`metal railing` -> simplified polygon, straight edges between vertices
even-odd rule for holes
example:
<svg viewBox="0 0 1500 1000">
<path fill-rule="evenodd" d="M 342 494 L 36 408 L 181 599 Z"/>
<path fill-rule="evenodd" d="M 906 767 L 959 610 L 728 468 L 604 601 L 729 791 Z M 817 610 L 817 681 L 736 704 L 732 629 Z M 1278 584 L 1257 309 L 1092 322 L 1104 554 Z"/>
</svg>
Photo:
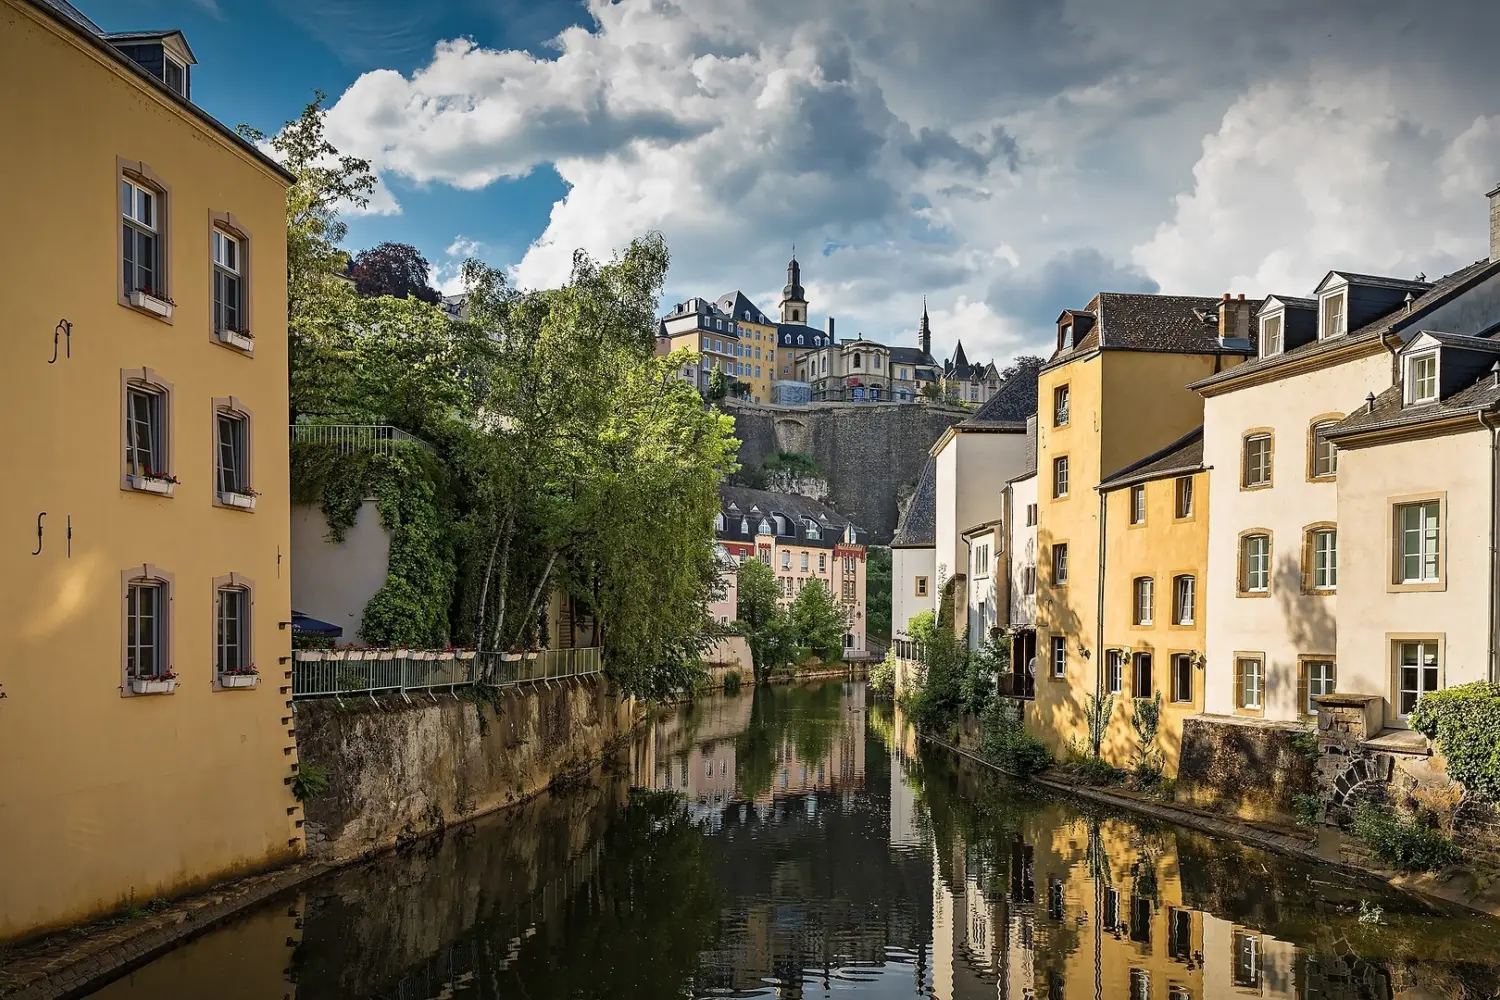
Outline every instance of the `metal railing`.
<svg viewBox="0 0 1500 1000">
<path fill-rule="evenodd" d="M 603 672 L 600 647 L 570 649 L 542 650 L 521 654 L 477 653 L 473 651 L 441 652 L 394 650 L 296 651 L 293 656 L 292 696 L 298 698 L 386 693 L 429 692 L 445 689 L 451 691 L 478 683 L 500 687 L 594 675 Z"/>
<path fill-rule="evenodd" d="M 429 443 L 393 425 L 371 424 L 293 424 L 290 429 L 293 442 L 332 446 L 341 452 L 370 451 L 376 454 L 389 454 L 397 444 L 413 444 L 429 451 L 434 450 Z"/>
</svg>

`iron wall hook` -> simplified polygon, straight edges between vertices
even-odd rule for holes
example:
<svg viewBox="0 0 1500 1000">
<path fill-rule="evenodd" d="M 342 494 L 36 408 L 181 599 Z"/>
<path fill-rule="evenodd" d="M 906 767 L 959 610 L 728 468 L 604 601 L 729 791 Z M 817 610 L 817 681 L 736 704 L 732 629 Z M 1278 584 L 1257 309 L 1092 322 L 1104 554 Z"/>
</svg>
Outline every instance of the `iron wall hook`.
<svg viewBox="0 0 1500 1000">
<path fill-rule="evenodd" d="M 65 340 L 65 357 L 71 359 L 71 333 L 72 325 L 70 321 L 62 318 L 54 329 L 54 353 L 48 365 L 55 364 L 58 359 L 59 351 L 59 340 Z"/>
<path fill-rule="evenodd" d="M 38 514 L 37 521 L 37 546 L 32 555 L 36 556 L 42 552 L 43 546 L 43 522 L 47 512 L 43 511 Z"/>
</svg>

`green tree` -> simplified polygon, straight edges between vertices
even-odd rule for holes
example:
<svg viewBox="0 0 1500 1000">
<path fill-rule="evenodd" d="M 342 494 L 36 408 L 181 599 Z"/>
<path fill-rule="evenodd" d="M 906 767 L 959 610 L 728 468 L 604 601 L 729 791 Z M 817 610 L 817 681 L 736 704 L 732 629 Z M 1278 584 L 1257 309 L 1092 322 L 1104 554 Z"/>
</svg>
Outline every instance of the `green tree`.
<svg viewBox="0 0 1500 1000">
<path fill-rule="evenodd" d="M 758 559 L 752 559 L 740 566 L 737 584 L 737 617 L 751 651 L 756 683 L 764 683 L 776 668 L 792 662 L 796 641 L 787 613 L 779 605 L 780 587 L 772 570 Z"/>
<path fill-rule="evenodd" d="M 868 549 L 866 578 L 867 632 L 888 642 L 892 635 L 892 554 L 890 548 L 873 546 Z"/>
<path fill-rule="evenodd" d="M 850 617 L 848 610 L 838 602 L 820 579 L 809 579 L 792 602 L 788 610 L 792 628 L 800 645 L 804 646 L 825 661 L 841 660 L 843 654 L 844 638 L 849 629 Z"/>
</svg>

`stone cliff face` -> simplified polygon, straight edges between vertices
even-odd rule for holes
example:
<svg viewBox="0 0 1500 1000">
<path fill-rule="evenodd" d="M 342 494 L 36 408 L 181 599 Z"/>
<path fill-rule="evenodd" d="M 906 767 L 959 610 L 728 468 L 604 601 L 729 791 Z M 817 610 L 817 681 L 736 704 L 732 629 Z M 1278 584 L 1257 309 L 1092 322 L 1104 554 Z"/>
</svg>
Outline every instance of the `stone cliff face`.
<svg viewBox="0 0 1500 1000">
<path fill-rule="evenodd" d="M 740 440 L 739 461 L 745 469 L 757 469 L 780 450 L 809 456 L 827 476 L 828 502 L 870 533 L 873 544 L 888 545 L 899 520 L 898 499 L 913 486 L 927 461 L 929 449 L 948 427 L 972 415 L 972 411 L 955 407 L 908 404 L 869 404 L 827 403 L 795 408 L 746 404 L 728 400 L 725 409 L 736 421 L 736 435 Z"/>
</svg>

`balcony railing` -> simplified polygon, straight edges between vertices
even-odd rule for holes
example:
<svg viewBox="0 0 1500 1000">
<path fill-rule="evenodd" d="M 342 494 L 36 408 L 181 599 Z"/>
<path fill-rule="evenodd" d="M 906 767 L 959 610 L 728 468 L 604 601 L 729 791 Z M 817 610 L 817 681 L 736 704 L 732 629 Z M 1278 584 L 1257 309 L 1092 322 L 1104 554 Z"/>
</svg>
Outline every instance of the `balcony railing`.
<svg viewBox="0 0 1500 1000">
<path fill-rule="evenodd" d="M 600 647 L 539 650 L 523 654 L 504 654 L 472 651 L 436 652 L 401 650 L 364 650 L 296 651 L 293 658 L 292 694 L 294 698 L 393 693 L 451 691 L 477 684 L 502 687 L 596 675 L 603 671 Z"/>
<path fill-rule="evenodd" d="M 290 429 L 293 442 L 332 446 L 341 452 L 368 451 L 378 454 L 389 454 L 393 448 L 401 444 L 411 444 L 429 451 L 434 450 L 429 443 L 393 425 L 371 424 L 293 424 Z"/>
</svg>

